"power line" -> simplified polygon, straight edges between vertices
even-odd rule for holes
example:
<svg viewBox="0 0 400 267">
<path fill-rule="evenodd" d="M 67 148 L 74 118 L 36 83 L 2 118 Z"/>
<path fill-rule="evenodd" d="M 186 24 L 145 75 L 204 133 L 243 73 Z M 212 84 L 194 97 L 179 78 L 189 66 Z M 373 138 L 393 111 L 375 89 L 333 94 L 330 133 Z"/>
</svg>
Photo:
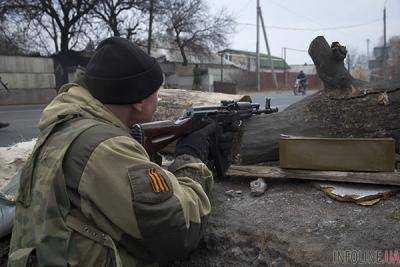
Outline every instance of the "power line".
<svg viewBox="0 0 400 267">
<path fill-rule="evenodd" d="M 376 23 L 376 22 L 380 21 L 380 19 L 377 19 L 363 23 L 350 25 L 333 27 L 317 28 L 303 28 L 291 27 L 287 27 L 271 25 L 266 25 L 267 28 L 283 30 L 303 31 L 319 31 L 334 30 L 347 29 L 352 28 L 359 27 Z M 237 24 L 251 26 L 256 26 L 255 24 L 251 23 L 240 23 L 240 22 Z"/>
<path fill-rule="evenodd" d="M 282 47 L 288 50 L 300 52 L 304 52 L 308 53 L 308 51 L 306 50 L 296 49 L 296 48 Z"/>
<path fill-rule="evenodd" d="M 347 34 L 340 30 L 344 29 L 362 26 L 374 23 L 378 21 L 380 21 L 380 19 L 378 19 L 374 21 L 368 22 L 364 24 L 353 25 L 340 27 L 324 27 L 325 25 L 322 24 L 316 20 L 301 13 L 299 13 L 285 6 L 280 3 L 276 2 L 273 0 L 269 0 L 271 3 L 293 14 L 306 19 L 314 23 L 323 27 L 323 28 L 319 29 L 305 29 L 308 31 L 315 31 L 338 30 L 343 34 Z M 286 30 L 285 27 L 276 27 L 276 29 L 281 29 Z M 286 29 L 289 30 L 302 30 L 301 28 L 299 29 L 294 28 L 290 29 Z M 385 5 L 387 1 L 388 0 L 385 0 Z"/>
<path fill-rule="evenodd" d="M 312 18 L 309 17 L 295 11 L 294 11 L 287 7 L 283 5 L 272 0 L 268 0 L 271 2 L 275 5 L 287 11 L 288 12 L 300 17 L 304 18 L 320 26 L 325 26 L 320 23 Z"/>
<path fill-rule="evenodd" d="M 249 0 L 244 4 L 246 5 L 244 5 L 236 12 L 235 16 L 238 16 L 242 13 L 247 10 L 250 5 L 250 3 L 254 0 Z"/>
</svg>

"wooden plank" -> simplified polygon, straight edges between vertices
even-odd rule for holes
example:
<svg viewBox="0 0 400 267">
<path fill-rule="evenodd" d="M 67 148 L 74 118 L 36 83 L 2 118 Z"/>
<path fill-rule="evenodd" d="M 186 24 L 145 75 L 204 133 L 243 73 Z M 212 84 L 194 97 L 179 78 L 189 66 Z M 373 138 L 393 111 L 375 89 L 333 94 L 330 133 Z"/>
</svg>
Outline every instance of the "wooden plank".
<svg viewBox="0 0 400 267">
<path fill-rule="evenodd" d="M 282 138 L 279 143 L 279 151 L 280 167 L 284 168 L 293 169 L 328 170 L 329 171 L 355 171 L 392 172 L 395 168 L 395 141 L 391 138 L 367 138 L 363 139 L 349 138 L 321 138 L 299 137 L 289 137 L 287 138 Z"/>
<path fill-rule="evenodd" d="M 265 178 L 277 180 L 291 179 L 312 180 L 345 182 L 358 183 L 375 184 L 390 185 L 400 185 L 400 173 L 396 172 L 354 172 L 332 171 L 321 171 L 305 170 L 283 169 L 279 167 L 262 166 L 252 165 L 232 165 L 229 169 L 226 175 L 232 177 L 262 178 Z"/>
</svg>

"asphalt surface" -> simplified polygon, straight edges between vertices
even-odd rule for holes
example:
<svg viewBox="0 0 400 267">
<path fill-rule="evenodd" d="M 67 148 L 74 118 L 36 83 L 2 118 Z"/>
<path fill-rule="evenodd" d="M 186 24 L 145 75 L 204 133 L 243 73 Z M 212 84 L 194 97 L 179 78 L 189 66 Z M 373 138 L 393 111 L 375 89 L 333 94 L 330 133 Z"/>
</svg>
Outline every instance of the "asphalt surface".
<svg viewBox="0 0 400 267">
<path fill-rule="evenodd" d="M 24 141 L 30 140 L 38 135 L 37 123 L 38 123 L 45 105 L 29 105 L 27 106 L 0 106 L 0 121 L 11 123 L 8 127 L 0 129 L 0 147 L 8 146 L 19 142 Z"/>
<path fill-rule="evenodd" d="M 0 122 L 6 122 L 10 123 L 10 126 L 0 129 L 0 147 L 10 146 L 11 145 L 22 141 L 26 141 L 30 140 L 38 135 L 37 123 L 38 123 L 45 105 L 27 105 L 25 106 L 0 106 Z M 286 91 L 284 92 L 280 92 L 256 93 L 250 94 L 254 102 L 259 103 L 263 109 L 265 102 L 265 97 L 272 98 L 271 107 L 278 107 L 280 111 L 282 110 L 291 104 L 303 98 L 305 96 L 294 96 L 291 91 Z M 307 92 L 310 94 L 314 92 Z"/>
</svg>

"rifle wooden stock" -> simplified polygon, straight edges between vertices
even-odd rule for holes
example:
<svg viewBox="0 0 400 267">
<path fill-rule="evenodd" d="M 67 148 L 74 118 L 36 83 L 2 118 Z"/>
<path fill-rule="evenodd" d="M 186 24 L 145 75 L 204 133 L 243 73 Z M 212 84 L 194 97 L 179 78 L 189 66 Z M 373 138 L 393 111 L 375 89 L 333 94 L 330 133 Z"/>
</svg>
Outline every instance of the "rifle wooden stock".
<svg viewBox="0 0 400 267">
<path fill-rule="evenodd" d="M 140 124 L 143 138 L 143 145 L 146 150 L 150 155 L 158 152 L 166 146 L 179 138 L 190 133 L 194 130 L 192 121 L 191 117 L 174 121 L 169 120 L 152 122 Z"/>
</svg>

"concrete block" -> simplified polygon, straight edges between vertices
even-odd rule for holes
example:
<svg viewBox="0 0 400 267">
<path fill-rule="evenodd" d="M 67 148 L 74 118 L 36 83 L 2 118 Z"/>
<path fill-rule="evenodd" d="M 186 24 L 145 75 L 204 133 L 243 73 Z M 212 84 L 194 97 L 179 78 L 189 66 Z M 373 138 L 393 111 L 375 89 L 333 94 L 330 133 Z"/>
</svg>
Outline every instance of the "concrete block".
<svg viewBox="0 0 400 267">
<path fill-rule="evenodd" d="M 52 89 L 21 89 L 17 90 L 10 90 L 5 94 L 0 94 L 0 105 L 19 105 L 40 104 L 46 104 L 50 102 L 56 95 L 56 90 Z"/>
<path fill-rule="evenodd" d="M 180 65 L 176 65 L 175 70 L 177 75 L 182 76 L 193 76 L 193 67 L 192 65 L 184 66 Z"/>
<path fill-rule="evenodd" d="M 324 170 L 329 171 L 381 171 L 392 172 L 395 168 L 395 142 L 393 138 L 371 139 L 353 139 L 323 138 L 292 137 L 288 138 L 282 138 L 279 143 L 279 156 L 281 168 L 294 169 Z"/>
<path fill-rule="evenodd" d="M 38 57 L 34 57 L 12 56 L 0 56 L 0 73 L 48 73 L 46 74 L 54 73 L 54 66 L 52 58 Z"/>
<path fill-rule="evenodd" d="M 186 89 L 192 89 L 193 85 L 193 77 L 191 76 L 179 76 L 175 74 L 166 78 L 166 84 L 168 84 L 175 88 Z"/>
<path fill-rule="evenodd" d="M 55 74 L 48 74 L 26 73 L 0 73 L 0 76 L 3 82 L 7 84 L 8 89 L 12 90 L 13 89 L 55 89 Z"/>
</svg>

